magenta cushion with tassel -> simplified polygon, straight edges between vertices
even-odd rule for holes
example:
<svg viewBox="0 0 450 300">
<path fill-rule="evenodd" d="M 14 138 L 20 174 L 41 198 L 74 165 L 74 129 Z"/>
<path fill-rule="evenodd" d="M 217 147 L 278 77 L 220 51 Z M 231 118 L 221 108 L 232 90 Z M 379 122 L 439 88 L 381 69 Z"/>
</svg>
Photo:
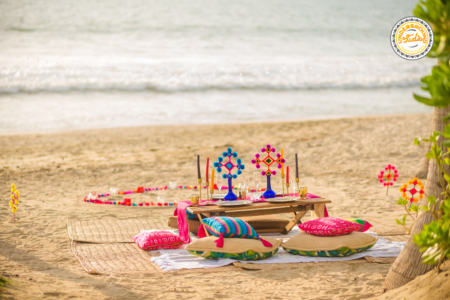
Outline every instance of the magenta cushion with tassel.
<svg viewBox="0 0 450 300">
<path fill-rule="evenodd" d="M 361 227 L 361 224 L 356 223 L 337 218 L 325 217 L 313 220 L 297 225 L 301 230 L 312 235 L 319 236 L 336 236 L 348 234 L 354 231 L 359 231 Z"/>
</svg>

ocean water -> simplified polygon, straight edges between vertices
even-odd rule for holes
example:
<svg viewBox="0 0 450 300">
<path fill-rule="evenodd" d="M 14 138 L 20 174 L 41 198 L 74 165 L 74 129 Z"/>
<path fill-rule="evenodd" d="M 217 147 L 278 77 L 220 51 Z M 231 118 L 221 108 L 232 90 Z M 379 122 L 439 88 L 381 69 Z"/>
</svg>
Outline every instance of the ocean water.
<svg viewBox="0 0 450 300">
<path fill-rule="evenodd" d="M 293 0 L 274 1 L 163 0 L 45 0 L 2 0 L 0 7 L 0 133 L 34 132 L 56 130 L 165 124 L 219 123 L 334 118 L 353 116 L 428 112 L 432 110 L 412 100 L 412 92 L 419 91 L 421 77 L 429 73 L 434 61 L 427 58 L 417 61 L 404 61 L 392 51 L 389 40 L 390 31 L 398 20 L 410 14 L 417 1 L 315 1 Z"/>
</svg>

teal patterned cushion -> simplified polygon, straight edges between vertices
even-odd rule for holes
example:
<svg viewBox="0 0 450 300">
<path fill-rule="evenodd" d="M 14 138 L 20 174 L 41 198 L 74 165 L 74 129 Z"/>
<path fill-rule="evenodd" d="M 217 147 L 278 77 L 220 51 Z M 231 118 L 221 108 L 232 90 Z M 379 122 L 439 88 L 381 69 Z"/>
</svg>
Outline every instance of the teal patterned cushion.
<svg viewBox="0 0 450 300">
<path fill-rule="evenodd" d="M 267 258 L 277 253 L 282 241 L 274 238 L 266 237 L 267 241 L 273 245 L 270 247 L 266 247 L 259 241 L 254 239 L 238 238 L 224 238 L 225 242 L 222 248 L 217 248 L 215 243 L 216 237 L 214 236 L 208 236 L 210 237 L 201 238 L 194 241 L 184 248 L 191 254 L 209 259 L 215 259 L 230 258 L 240 260 L 258 260 Z"/>
<path fill-rule="evenodd" d="M 191 250 L 191 251 L 188 250 L 189 253 L 202 257 L 210 259 L 217 259 L 230 258 L 240 260 L 257 260 L 264 259 L 270 257 L 278 252 L 278 247 L 274 250 L 269 252 L 262 252 L 264 253 L 256 252 L 252 251 L 252 250 L 241 253 L 228 253 L 209 251 L 195 251 Z"/>
<path fill-rule="evenodd" d="M 319 236 L 311 235 L 305 232 L 302 232 L 281 245 L 287 253 L 298 255 L 320 257 L 344 257 L 368 250 L 374 246 L 378 239 L 376 236 L 360 232 L 353 232 L 347 235 L 333 236 Z"/>
<path fill-rule="evenodd" d="M 306 256 L 323 257 L 343 257 L 353 255 L 353 254 L 365 251 L 373 247 L 373 245 L 368 245 L 370 246 L 362 247 L 364 248 L 351 249 L 347 247 L 343 247 L 336 250 L 326 251 L 305 251 L 283 248 L 285 251 L 291 254 L 298 255 Z"/>
</svg>

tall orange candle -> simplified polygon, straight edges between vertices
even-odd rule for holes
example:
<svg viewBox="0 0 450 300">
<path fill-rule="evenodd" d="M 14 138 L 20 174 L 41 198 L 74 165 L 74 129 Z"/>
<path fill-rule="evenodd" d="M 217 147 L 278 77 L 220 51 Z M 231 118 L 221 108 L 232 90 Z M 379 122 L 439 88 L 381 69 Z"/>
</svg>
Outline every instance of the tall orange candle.
<svg viewBox="0 0 450 300">
<path fill-rule="evenodd" d="M 284 163 L 281 163 L 281 174 L 284 175 Z M 283 149 L 281 149 L 281 159 L 283 159 L 284 158 L 283 153 Z"/>
<path fill-rule="evenodd" d="M 289 166 L 287 166 L 286 171 L 286 183 L 289 183 Z"/>
<path fill-rule="evenodd" d="M 211 193 L 215 192 L 214 191 L 214 175 L 215 169 L 212 169 L 211 182 Z"/>
</svg>

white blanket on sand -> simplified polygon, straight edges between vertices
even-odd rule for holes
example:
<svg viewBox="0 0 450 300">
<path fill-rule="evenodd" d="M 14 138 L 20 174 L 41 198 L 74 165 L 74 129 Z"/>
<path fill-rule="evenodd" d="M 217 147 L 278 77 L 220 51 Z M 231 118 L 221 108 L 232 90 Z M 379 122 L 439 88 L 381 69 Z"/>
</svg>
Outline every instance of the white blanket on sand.
<svg viewBox="0 0 450 300">
<path fill-rule="evenodd" d="M 378 257 L 397 257 L 403 248 L 405 243 L 403 242 L 396 242 L 388 240 L 382 237 L 378 237 L 378 242 L 369 250 L 346 257 L 314 257 L 294 255 L 286 253 L 281 246 L 276 255 L 263 260 L 247 261 L 238 260 L 244 263 L 266 264 L 283 263 L 317 262 L 334 261 L 344 261 L 357 259 L 365 256 Z M 219 267 L 231 264 L 237 260 L 233 259 L 219 259 L 217 260 L 207 259 L 190 254 L 187 250 L 180 249 L 174 250 L 159 250 L 160 256 L 151 258 L 151 261 L 156 263 L 159 267 L 166 271 L 170 271 L 184 269 L 209 268 Z M 281 239 L 285 241 L 301 232 L 298 228 L 294 228 L 288 235 L 270 234 L 270 233 L 263 235 Z M 197 237 L 191 233 L 191 239 L 196 241 Z M 170 232 L 177 233 L 177 229 Z M 375 235 L 374 233 L 366 232 L 370 234 Z"/>
</svg>

